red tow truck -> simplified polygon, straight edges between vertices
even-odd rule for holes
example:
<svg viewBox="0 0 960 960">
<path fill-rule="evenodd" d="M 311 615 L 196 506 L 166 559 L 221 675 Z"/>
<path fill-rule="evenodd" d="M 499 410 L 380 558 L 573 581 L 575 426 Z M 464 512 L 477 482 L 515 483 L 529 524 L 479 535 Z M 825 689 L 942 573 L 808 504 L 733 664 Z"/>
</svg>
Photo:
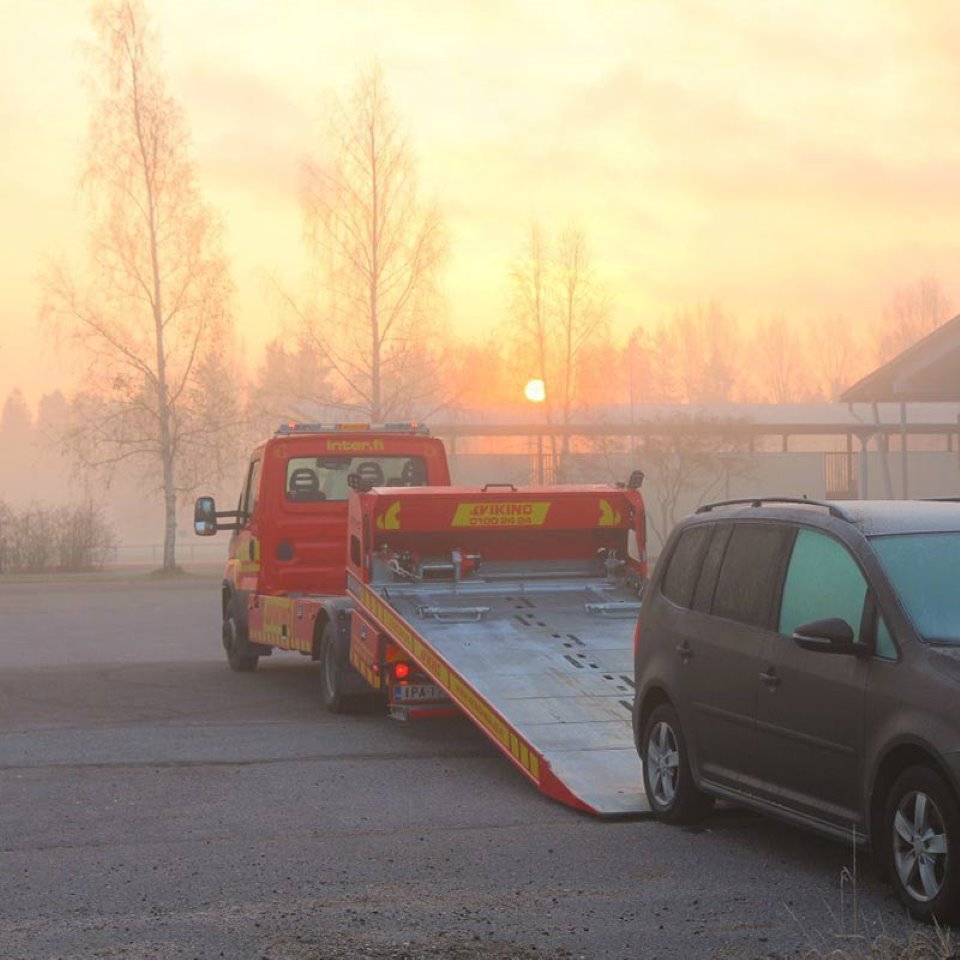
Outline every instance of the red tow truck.
<svg viewBox="0 0 960 960">
<path fill-rule="evenodd" d="M 633 628 L 647 571 L 644 547 L 645 518 L 638 470 L 627 484 L 518 488 L 510 484 L 452 487 L 441 443 L 409 423 L 362 430 L 303 425 L 285 427 L 255 450 L 237 510 L 219 514 L 211 497 L 197 499 L 195 531 L 204 536 L 225 528 L 233 531 L 223 589 L 224 644 L 232 668 L 248 671 L 275 648 L 295 650 L 321 661 L 322 699 L 335 713 L 359 701 L 385 701 L 392 716 L 402 719 L 461 710 L 468 715 L 521 772 L 553 799 L 604 816 L 647 810 L 631 728 Z M 299 491 L 319 487 L 325 497 L 299 500 Z"/>
</svg>

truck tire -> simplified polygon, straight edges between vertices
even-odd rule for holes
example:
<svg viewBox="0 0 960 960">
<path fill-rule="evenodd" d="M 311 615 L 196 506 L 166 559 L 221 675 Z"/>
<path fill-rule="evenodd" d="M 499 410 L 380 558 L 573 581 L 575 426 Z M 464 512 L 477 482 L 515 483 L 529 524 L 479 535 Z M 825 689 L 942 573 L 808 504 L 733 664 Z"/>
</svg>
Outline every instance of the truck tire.
<svg viewBox="0 0 960 960">
<path fill-rule="evenodd" d="M 349 663 L 349 658 L 347 642 L 339 638 L 336 625 L 328 621 L 321 635 L 318 657 L 321 669 L 321 697 L 324 705 L 330 713 L 370 713 L 383 712 L 387 700 L 383 694 L 371 688 Z"/>
<path fill-rule="evenodd" d="M 245 630 L 240 624 L 236 615 L 234 603 L 232 599 L 227 605 L 224 614 L 222 629 L 222 641 L 231 670 L 238 672 L 250 672 L 256 669 L 259 659 L 259 655 L 251 651 Z"/>
<path fill-rule="evenodd" d="M 351 699 L 343 692 L 342 673 L 342 653 L 337 642 L 335 625 L 329 621 L 324 627 L 320 643 L 321 683 L 321 695 L 323 703 L 329 712 L 337 714 L 345 712 L 349 708 Z"/>
</svg>

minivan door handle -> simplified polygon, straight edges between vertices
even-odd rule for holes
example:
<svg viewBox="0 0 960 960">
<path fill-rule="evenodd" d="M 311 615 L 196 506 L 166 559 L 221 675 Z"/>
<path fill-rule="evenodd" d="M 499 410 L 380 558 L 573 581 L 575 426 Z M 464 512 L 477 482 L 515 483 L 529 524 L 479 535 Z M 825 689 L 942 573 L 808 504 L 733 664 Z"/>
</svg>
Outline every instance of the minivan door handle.
<svg viewBox="0 0 960 960">
<path fill-rule="evenodd" d="M 776 675 L 775 670 L 771 667 L 766 671 L 759 674 L 760 679 L 771 689 L 777 687 L 780 682 L 780 678 Z"/>
<path fill-rule="evenodd" d="M 693 656 L 693 652 L 688 643 L 685 641 L 681 644 L 676 646 L 675 650 L 685 665 Z"/>
</svg>

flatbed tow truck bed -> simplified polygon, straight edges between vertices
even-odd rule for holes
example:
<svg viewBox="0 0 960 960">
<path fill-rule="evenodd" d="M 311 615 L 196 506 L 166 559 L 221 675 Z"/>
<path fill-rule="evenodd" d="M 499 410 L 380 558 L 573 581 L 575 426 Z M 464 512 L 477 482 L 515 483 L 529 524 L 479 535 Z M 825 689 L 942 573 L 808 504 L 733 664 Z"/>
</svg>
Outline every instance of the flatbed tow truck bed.
<svg viewBox="0 0 960 960">
<path fill-rule="evenodd" d="M 397 644 L 493 741 L 509 759 L 546 794 L 573 807 L 606 817 L 649 812 L 643 789 L 641 766 L 633 740 L 631 717 L 633 697 L 633 631 L 639 604 L 635 590 L 596 569 L 590 574 L 582 564 L 566 573 L 549 564 L 529 564 L 532 576 L 510 575 L 511 564 L 493 565 L 491 570 L 456 582 L 440 581 L 365 583 L 351 573 L 347 589 L 357 603 L 359 613 Z"/>
</svg>

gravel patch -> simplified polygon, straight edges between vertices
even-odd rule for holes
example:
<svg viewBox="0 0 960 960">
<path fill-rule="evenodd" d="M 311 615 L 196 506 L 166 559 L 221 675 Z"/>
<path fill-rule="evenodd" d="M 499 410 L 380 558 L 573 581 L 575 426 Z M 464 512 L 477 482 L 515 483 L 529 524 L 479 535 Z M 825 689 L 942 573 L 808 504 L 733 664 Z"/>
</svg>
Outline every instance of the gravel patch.
<svg viewBox="0 0 960 960">
<path fill-rule="evenodd" d="M 390 942 L 347 934 L 336 934 L 313 938 L 299 937 L 296 941 L 280 944 L 264 954 L 263 960 L 580 960 L 580 956 L 564 949 L 544 950 L 536 946 L 483 938 L 476 936 L 471 938 L 438 936 L 426 940 Z"/>
</svg>

